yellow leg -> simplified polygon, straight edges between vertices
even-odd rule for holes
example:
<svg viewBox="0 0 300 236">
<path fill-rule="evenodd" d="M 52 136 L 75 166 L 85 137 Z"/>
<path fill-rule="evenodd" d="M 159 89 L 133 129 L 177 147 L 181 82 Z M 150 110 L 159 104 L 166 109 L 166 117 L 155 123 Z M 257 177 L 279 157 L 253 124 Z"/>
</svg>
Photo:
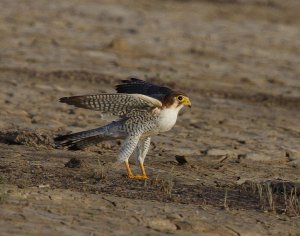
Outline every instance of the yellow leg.
<svg viewBox="0 0 300 236">
<path fill-rule="evenodd" d="M 125 161 L 126 168 L 127 170 L 128 178 L 133 178 L 134 176 L 130 168 L 128 161 Z"/>
<path fill-rule="evenodd" d="M 129 165 L 128 161 L 125 161 L 125 163 L 128 175 L 128 178 L 133 179 L 140 180 L 144 180 L 148 179 L 148 178 L 145 171 L 143 164 L 140 163 L 140 167 L 142 172 L 142 175 L 140 175 L 134 176 L 134 175 L 131 170 Z"/>
<path fill-rule="evenodd" d="M 145 170 L 143 163 L 140 162 L 140 167 L 142 172 L 142 176 L 146 179 L 148 179 L 148 177 Z"/>
</svg>

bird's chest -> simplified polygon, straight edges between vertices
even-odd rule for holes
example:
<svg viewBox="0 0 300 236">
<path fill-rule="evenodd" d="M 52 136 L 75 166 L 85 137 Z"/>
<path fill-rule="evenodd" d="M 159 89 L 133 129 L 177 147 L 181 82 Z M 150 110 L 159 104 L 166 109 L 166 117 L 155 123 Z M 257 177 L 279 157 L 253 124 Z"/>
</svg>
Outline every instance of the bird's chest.
<svg viewBox="0 0 300 236">
<path fill-rule="evenodd" d="M 177 119 L 178 111 L 177 109 L 166 109 L 161 111 L 158 117 L 158 124 L 159 132 L 165 132 L 171 129 L 175 124 Z"/>
</svg>

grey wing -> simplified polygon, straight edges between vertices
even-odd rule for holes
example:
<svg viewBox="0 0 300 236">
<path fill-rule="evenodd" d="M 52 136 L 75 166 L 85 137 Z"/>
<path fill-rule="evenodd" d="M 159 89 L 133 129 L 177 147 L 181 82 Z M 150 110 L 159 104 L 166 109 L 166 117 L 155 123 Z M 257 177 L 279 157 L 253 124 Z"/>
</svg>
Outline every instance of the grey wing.
<svg viewBox="0 0 300 236">
<path fill-rule="evenodd" d="M 160 108 L 162 105 L 160 101 L 151 97 L 139 94 L 99 94 L 95 95 L 86 95 L 80 96 L 64 97 L 60 99 L 60 102 L 82 108 L 100 111 L 102 114 L 107 115 L 122 117 L 126 117 L 134 111 L 134 110 L 149 111 L 149 112 L 158 107 Z"/>
<path fill-rule="evenodd" d="M 172 89 L 163 86 L 159 86 L 146 81 L 141 80 L 136 78 L 132 78 L 129 80 L 122 80 L 122 84 L 116 85 L 116 89 L 118 93 L 137 94 L 141 94 L 149 96 L 157 99 L 160 100 L 164 97 L 172 92 Z"/>
</svg>

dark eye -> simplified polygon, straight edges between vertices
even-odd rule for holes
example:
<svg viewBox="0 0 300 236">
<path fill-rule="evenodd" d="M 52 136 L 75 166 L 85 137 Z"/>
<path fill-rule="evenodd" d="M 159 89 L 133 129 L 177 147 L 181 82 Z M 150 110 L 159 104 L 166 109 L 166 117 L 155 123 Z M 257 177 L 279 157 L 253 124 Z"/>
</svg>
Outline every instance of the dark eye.
<svg viewBox="0 0 300 236">
<path fill-rule="evenodd" d="M 181 95 L 177 97 L 177 98 L 180 102 L 183 98 Z"/>
</svg>

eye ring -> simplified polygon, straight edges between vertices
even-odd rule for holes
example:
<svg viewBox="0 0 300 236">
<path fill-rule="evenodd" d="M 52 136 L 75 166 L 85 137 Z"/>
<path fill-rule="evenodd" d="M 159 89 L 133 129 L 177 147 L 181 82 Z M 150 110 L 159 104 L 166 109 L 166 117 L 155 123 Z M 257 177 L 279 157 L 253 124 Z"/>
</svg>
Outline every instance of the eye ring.
<svg viewBox="0 0 300 236">
<path fill-rule="evenodd" d="M 177 99 L 180 101 L 184 100 L 183 99 L 183 96 L 179 95 L 178 97 L 177 95 Z"/>
</svg>

